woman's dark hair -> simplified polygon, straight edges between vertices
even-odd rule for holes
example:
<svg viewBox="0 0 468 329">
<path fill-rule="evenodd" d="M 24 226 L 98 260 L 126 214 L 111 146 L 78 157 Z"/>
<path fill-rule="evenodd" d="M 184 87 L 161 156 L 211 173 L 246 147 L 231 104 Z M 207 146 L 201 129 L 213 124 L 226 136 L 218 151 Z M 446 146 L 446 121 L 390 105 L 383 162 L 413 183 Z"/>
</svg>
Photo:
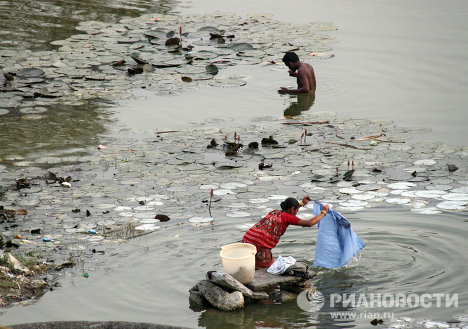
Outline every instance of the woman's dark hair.
<svg viewBox="0 0 468 329">
<path fill-rule="evenodd" d="M 299 203 L 295 198 L 290 197 L 286 199 L 280 204 L 282 211 L 286 211 L 290 209 L 292 207 L 296 208 L 295 209 L 299 208 L 300 204 Z"/>
<path fill-rule="evenodd" d="M 282 60 L 286 65 L 289 61 L 290 62 L 294 63 L 299 61 L 299 59 L 298 55 L 294 52 L 286 52 Z"/>
</svg>

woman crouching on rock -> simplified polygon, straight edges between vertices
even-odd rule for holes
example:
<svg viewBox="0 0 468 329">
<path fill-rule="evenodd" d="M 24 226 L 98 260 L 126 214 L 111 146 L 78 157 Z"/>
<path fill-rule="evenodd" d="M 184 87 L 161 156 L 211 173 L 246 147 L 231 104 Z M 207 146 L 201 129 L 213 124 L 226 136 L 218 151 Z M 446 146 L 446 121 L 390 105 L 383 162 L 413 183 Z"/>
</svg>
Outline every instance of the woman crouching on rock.
<svg viewBox="0 0 468 329">
<path fill-rule="evenodd" d="M 328 205 L 324 205 L 322 212 L 318 215 L 310 219 L 304 220 L 297 217 L 296 216 L 300 207 L 306 205 L 311 199 L 307 194 L 300 203 L 294 198 L 288 198 L 280 204 L 282 210 L 273 210 L 245 233 L 242 242 L 256 245 L 257 251 L 255 258 L 255 267 L 268 268 L 274 261 L 271 249 L 276 246 L 289 225 L 297 225 L 306 227 L 310 227 L 318 223 L 327 213 L 329 209 Z"/>
</svg>

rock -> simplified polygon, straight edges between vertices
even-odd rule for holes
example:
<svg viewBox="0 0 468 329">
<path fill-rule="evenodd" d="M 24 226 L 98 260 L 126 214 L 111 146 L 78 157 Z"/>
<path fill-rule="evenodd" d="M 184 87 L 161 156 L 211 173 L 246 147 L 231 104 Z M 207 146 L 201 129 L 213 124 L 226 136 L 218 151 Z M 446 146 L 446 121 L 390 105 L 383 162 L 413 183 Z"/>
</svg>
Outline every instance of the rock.
<svg viewBox="0 0 468 329">
<path fill-rule="evenodd" d="M 7 255 L 7 262 L 12 269 L 26 274 L 30 272 L 30 270 L 23 265 L 13 256 L 9 253 Z"/>
<path fill-rule="evenodd" d="M 213 306 L 218 309 L 225 311 L 231 311 L 245 307 L 244 306 L 244 298 L 241 292 L 237 291 L 230 293 L 227 292 L 213 283 L 207 280 L 203 280 L 198 283 L 198 287 L 200 292 L 205 299 Z"/>
<path fill-rule="evenodd" d="M 268 299 L 268 294 L 263 292 L 254 292 L 245 286 L 237 280 L 230 275 L 226 273 L 222 272 L 211 271 L 207 273 L 207 278 L 212 282 L 221 287 L 226 288 L 230 290 L 237 291 L 241 292 L 244 296 L 254 299 Z"/>
<path fill-rule="evenodd" d="M 202 295 L 199 291 L 192 291 L 194 290 L 190 291 L 189 300 L 189 308 L 196 312 L 199 312 L 206 309 L 206 304 L 205 300 Z"/>
<path fill-rule="evenodd" d="M 283 275 L 274 275 L 267 273 L 266 269 L 262 269 L 256 270 L 255 273 L 254 280 L 246 286 L 253 291 L 267 291 L 279 285 L 280 285 L 282 289 L 287 286 L 303 286 L 307 280 L 300 277 L 296 277 Z"/>
</svg>

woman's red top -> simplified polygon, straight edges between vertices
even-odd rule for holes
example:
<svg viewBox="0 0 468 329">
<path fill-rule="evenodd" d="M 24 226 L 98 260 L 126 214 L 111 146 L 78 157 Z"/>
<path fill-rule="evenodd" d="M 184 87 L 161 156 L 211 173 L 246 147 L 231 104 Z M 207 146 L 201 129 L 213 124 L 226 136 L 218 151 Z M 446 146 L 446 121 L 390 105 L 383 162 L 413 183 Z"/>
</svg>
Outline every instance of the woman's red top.
<svg viewBox="0 0 468 329">
<path fill-rule="evenodd" d="M 244 234 L 243 241 L 259 246 L 261 246 L 272 249 L 276 246 L 289 225 L 297 225 L 300 218 L 290 214 L 283 212 L 280 210 L 274 210 L 262 219 Z"/>
</svg>

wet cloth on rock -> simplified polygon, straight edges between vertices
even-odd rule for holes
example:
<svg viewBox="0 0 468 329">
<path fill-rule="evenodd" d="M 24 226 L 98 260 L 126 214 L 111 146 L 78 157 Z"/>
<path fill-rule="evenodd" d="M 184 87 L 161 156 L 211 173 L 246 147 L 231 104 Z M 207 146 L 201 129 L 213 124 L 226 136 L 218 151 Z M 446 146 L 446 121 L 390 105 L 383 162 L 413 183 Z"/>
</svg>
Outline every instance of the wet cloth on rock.
<svg viewBox="0 0 468 329">
<path fill-rule="evenodd" d="M 274 262 L 266 271 L 270 274 L 279 275 L 284 273 L 288 268 L 296 263 L 295 257 L 289 256 L 284 257 L 280 255 Z"/>
<path fill-rule="evenodd" d="M 330 209 L 325 217 L 317 224 L 319 229 L 316 245 L 316 250 L 314 266 L 330 268 L 337 268 L 345 265 L 361 250 L 365 247 L 365 243 L 361 240 L 353 230 L 349 221 L 338 212 Z M 315 202 L 313 210 L 315 216 L 321 213 L 323 206 L 320 202 Z"/>
</svg>

